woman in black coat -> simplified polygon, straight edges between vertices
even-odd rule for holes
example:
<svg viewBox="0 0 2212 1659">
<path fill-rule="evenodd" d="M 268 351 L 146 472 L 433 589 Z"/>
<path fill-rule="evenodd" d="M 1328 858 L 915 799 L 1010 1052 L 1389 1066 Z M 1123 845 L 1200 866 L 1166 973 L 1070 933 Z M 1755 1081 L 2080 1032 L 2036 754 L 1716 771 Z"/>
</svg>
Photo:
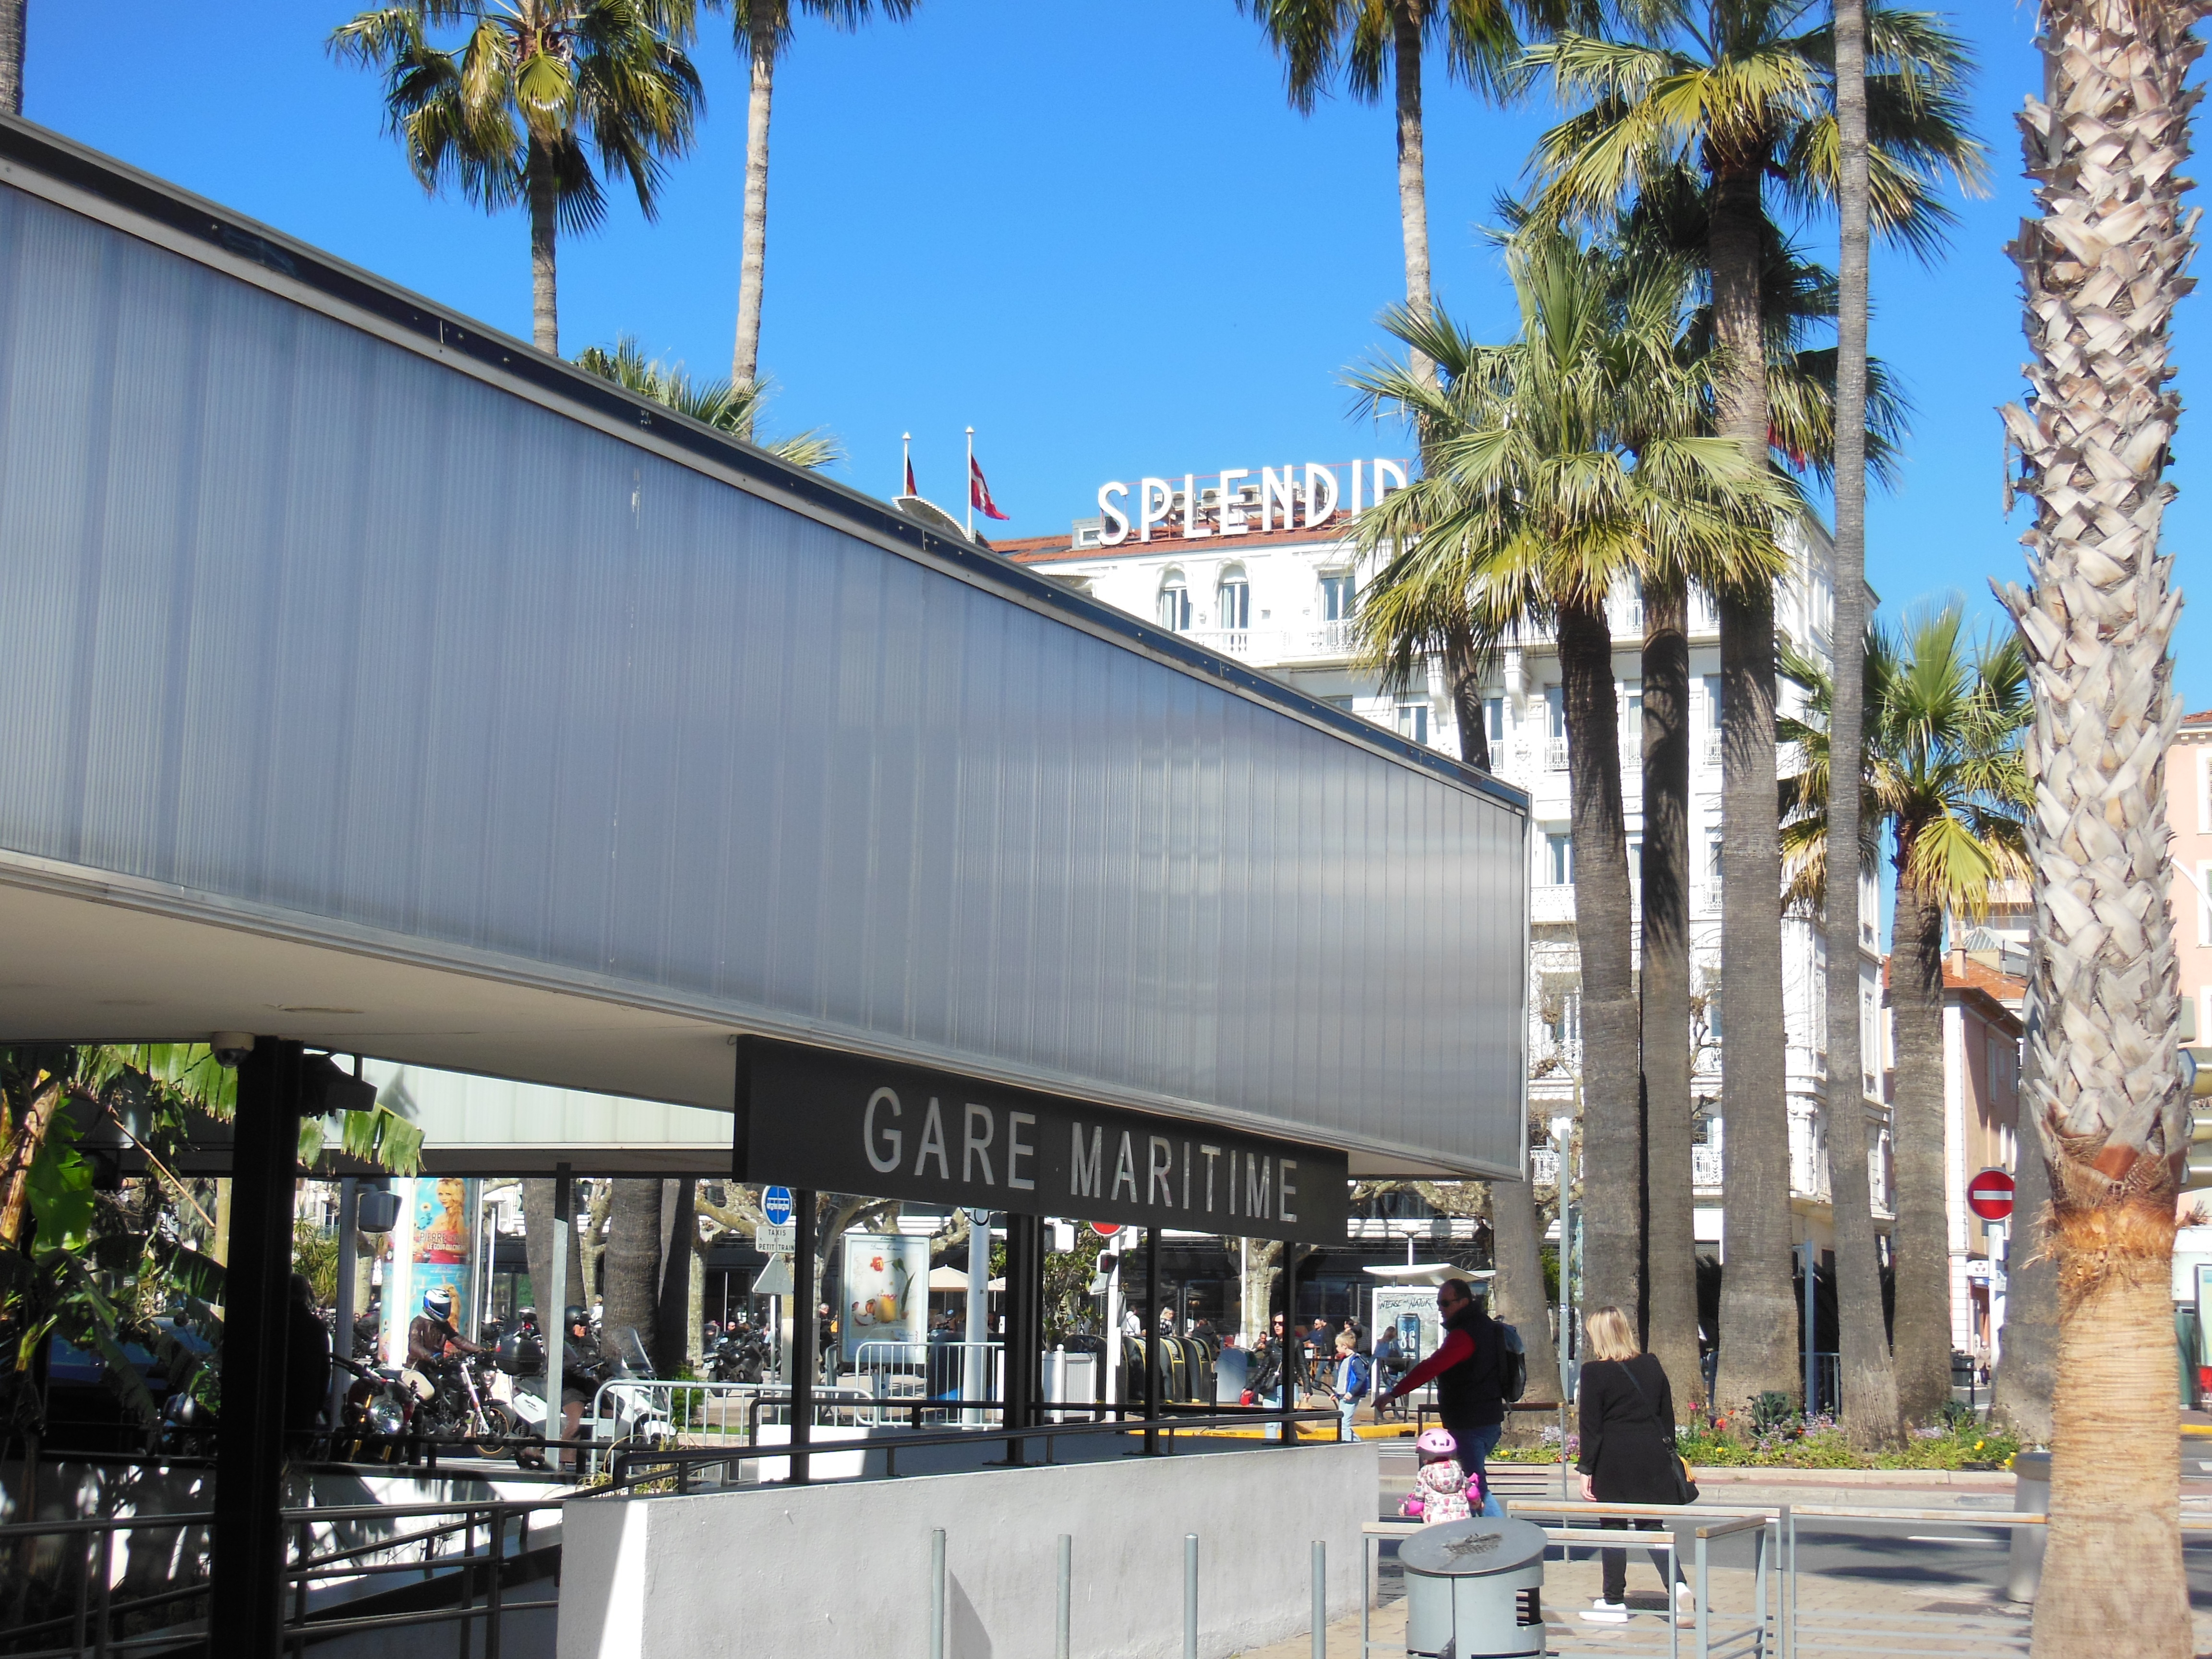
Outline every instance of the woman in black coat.
<svg viewBox="0 0 2212 1659">
<path fill-rule="evenodd" d="M 1581 1486 L 1585 1502 L 1675 1504 L 1680 1498 L 1671 1386 L 1658 1359 L 1640 1349 L 1626 1316 L 1617 1307 L 1603 1306 L 1585 1315 L 1586 1345 L 1578 1390 Z M 1602 1595 L 1586 1616 L 1601 1622 L 1626 1621 L 1626 1550 L 1602 1550 Z M 1692 1599 L 1678 1560 L 1673 1564 L 1678 1599 L 1686 1607 Z M 1670 1576 L 1665 1552 L 1650 1552 L 1664 1584 Z M 1603 1527 L 1626 1528 L 1626 1517 L 1605 1517 Z M 1638 1520 L 1639 1528 L 1658 1529 L 1657 1519 Z"/>
</svg>

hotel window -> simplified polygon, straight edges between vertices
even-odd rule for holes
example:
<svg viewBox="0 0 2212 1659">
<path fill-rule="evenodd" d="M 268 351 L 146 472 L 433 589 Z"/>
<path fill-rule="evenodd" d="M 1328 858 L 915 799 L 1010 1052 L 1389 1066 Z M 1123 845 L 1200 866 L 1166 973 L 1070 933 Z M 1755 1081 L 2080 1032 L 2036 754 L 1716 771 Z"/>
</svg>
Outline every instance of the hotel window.
<svg viewBox="0 0 2212 1659">
<path fill-rule="evenodd" d="M 1396 721 L 1398 732 L 1415 744 L 1425 744 L 1428 740 L 1428 705 L 1425 702 L 1407 702 L 1397 705 Z"/>
<path fill-rule="evenodd" d="M 1249 629 L 1250 598 L 1249 580 L 1243 566 L 1230 566 L 1221 577 L 1218 592 L 1218 624 L 1222 629 L 1239 631 Z"/>
<path fill-rule="evenodd" d="M 1170 568 L 1163 576 L 1158 603 L 1158 615 L 1160 624 L 1172 631 L 1188 632 L 1192 624 L 1191 600 L 1184 574 L 1181 569 Z"/>
<path fill-rule="evenodd" d="M 1547 884 L 1555 886 L 1571 885 L 1573 878 L 1573 858 L 1571 836 L 1565 833 L 1552 833 L 1546 837 Z"/>
<path fill-rule="evenodd" d="M 1547 737 L 1556 741 L 1565 741 L 1568 734 L 1564 709 L 1564 689 L 1562 685 L 1553 684 L 1545 687 L 1547 714 Z"/>
<path fill-rule="evenodd" d="M 1328 622 L 1348 621 L 1352 617 L 1356 602 L 1356 579 L 1349 573 L 1326 574 L 1319 577 L 1323 621 Z"/>
<path fill-rule="evenodd" d="M 1505 703 L 1503 696 L 1492 696 L 1484 701 L 1484 714 L 1486 735 L 1493 750 L 1493 759 L 1498 758 L 1495 752 L 1505 741 Z"/>
<path fill-rule="evenodd" d="M 1717 737 L 1722 728 L 1723 708 L 1722 677 L 1717 675 L 1702 676 L 1705 715 L 1705 731 Z"/>
</svg>

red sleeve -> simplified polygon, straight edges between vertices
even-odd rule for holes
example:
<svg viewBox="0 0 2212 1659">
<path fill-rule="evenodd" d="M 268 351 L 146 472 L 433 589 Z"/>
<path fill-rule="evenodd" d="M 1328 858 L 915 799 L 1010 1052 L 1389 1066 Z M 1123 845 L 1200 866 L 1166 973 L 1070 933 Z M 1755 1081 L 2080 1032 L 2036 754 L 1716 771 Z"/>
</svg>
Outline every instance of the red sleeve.
<svg viewBox="0 0 2212 1659">
<path fill-rule="evenodd" d="M 1472 1337 L 1463 1330 L 1454 1330 L 1448 1333 L 1443 1342 L 1434 1354 L 1413 1369 L 1391 1392 L 1391 1397 L 1405 1395 L 1431 1381 L 1443 1370 L 1473 1357 L 1474 1350 Z"/>
</svg>

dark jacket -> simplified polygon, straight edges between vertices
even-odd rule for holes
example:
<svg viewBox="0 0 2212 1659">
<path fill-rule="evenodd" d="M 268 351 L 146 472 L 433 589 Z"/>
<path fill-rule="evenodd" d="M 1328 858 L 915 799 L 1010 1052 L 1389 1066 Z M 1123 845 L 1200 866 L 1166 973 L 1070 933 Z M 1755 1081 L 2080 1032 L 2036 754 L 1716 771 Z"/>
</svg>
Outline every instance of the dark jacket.
<svg viewBox="0 0 2212 1659">
<path fill-rule="evenodd" d="M 1504 1347 L 1498 1327 L 1479 1302 L 1470 1302 L 1443 1322 L 1447 1336 L 1436 1358 L 1443 1358 L 1453 1333 L 1464 1334 L 1473 1350 L 1457 1364 L 1448 1364 L 1434 1375 L 1437 1413 L 1444 1426 L 1456 1434 L 1461 1428 L 1481 1428 L 1502 1424 L 1505 1414 L 1501 1387 Z"/>
<path fill-rule="evenodd" d="M 1626 1361 L 1589 1360 L 1581 1369 L 1579 1391 L 1579 1470 L 1592 1478 L 1595 1498 L 1601 1502 L 1673 1504 L 1678 1496 L 1673 1443 L 1674 1419 L 1670 1385 L 1660 1361 L 1648 1353 Z"/>
<path fill-rule="evenodd" d="M 564 1402 L 571 1399 L 588 1403 L 597 1390 L 609 1364 L 594 1345 L 579 1342 L 571 1335 L 564 1339 L 561 1385 Z"/>
<path fill-rule="evenodd" d="M 331 1389 L 331 1346 L 328 1331 L 313 1310 L 294 1302 L 288 1304 L 285 1426 L 295 1434 L 313 1430 L 324 1408 Z"/>
</svg>

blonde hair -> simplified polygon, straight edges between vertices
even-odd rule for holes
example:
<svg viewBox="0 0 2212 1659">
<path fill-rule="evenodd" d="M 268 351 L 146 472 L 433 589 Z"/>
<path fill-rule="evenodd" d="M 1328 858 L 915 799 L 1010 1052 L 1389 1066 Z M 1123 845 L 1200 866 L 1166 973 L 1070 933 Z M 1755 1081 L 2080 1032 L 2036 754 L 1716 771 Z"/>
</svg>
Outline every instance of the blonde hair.
<svg viewBox="0 0 2212 1659">
<path fill-rule="evenodd" d="M 1599 1360 L 1619 1361 L 1634 1358 L 1643 1352 L 1632 1325 L 1618 1306 L 1606 1305 L 1587 1310 L 1584 1320 L 1589 1346 L 1588 1358 Z"/>
<path fill-rule="evenodd" d="M 1357 1347 L 1357 1339 L 1352 1332 L 1347 1328 L 1338 1331 L 1335 1340 L 1335 1347 L 1340 1352 L 1355 1352 Z"/>
</svg>

